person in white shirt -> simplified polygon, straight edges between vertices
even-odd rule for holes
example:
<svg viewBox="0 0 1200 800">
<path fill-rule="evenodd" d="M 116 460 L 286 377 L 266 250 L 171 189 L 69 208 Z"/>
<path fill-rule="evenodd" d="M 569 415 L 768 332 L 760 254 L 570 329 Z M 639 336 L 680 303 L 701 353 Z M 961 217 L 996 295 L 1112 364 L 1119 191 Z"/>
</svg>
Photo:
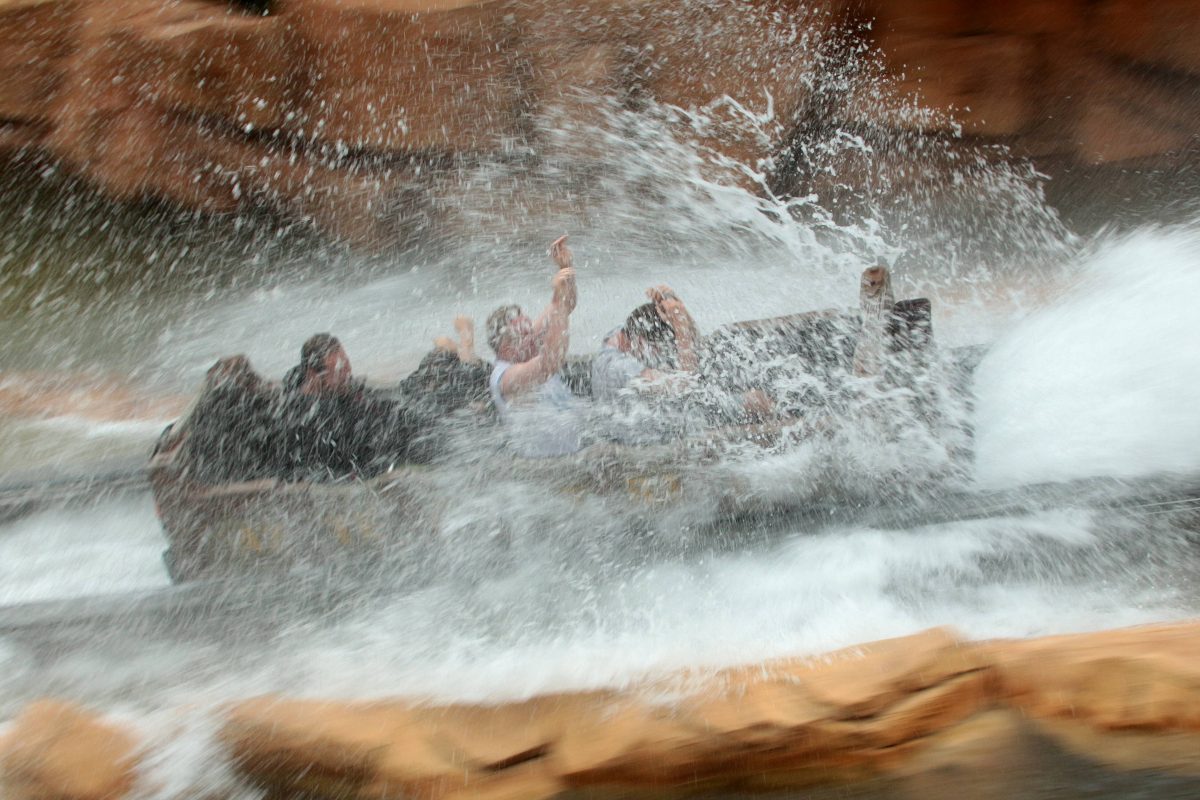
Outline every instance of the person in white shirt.
<svg viewBox="0 0 1200 800">
<path fill-rule="evenodd" d="M 505 305 L 495 310 L 487 320 L 488 341 L 497 357 L 489 383 L 492 398 L 512 448 L 520 455 L 533 458 L 566 455 L 578 451 L 582 445 L 583 418 L 577 401 L 559 374 L 565 360 L 569 343 L 569 318 L 576 305 L 577 295 L 572 255 L 563 235 L 551 245 L 550 254 L 558 269 L 552 280 L 552 299 L 539 318 L 534 322 L 517 305 Z"/>
</svg>

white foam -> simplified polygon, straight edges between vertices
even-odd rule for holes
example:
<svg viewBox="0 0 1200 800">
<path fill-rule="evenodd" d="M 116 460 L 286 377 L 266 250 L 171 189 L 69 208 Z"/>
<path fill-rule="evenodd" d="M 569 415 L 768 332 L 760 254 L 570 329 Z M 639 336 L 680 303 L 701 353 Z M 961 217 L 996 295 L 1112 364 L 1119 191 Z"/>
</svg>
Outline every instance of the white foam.
<svg viewBox="0 0 1200 800">
<path fill-rule="evenodd" d="M 148 497 L 76 509 L 50 511 L 29 516 L 0 529 L 0 605 L 114 593 L 159 587 L 169 583 L 160 557 L 166 543 Z"/>
<path fill-rule="evenodd" d="M 1143 230 L 1119 240 L 1100 242 L 1076 264 L 1072 291 L 1047 308 L 1024 319 L 992 349 L 977 371 L 977 468 L 980 484 L 993 487 L 1090 476 L 1134 476 L 1163 471 L 1190 472 L 1200 469 L 1200 337 L 1196 327 L 1200 280 L 1200 230 L 1193 228 Z"/>
<path fill-rule="evenodd" d="M 562 690 L 627 686 L 683 668 L 703 671 L 780 656 L 817 654 L 856 643 L 907 634 L 938 625 L 950 625 L 968 637 L 1025 636 L 1088 630 L 1176 618 L 1185 614 L 1177 596 L 1163 589 L 1147 594 L 1136 579 L 1115 576 L 1103 585 L 1073 571 L 1080 559 L 1103 559 L 1107 541 L 1098 535 L 1093 518 L 1084 512 L 1053 512 L 1038 515 L 955 523 L 901 531 L 850 529 L 795 535 L 774 546 L 753 552 L 654 565 L 602 579 L 568 574 L 570 567 L 529 556 L 510 574 L 491 574 L 473 583 L 434 586 L 366 609 L 329 630 L 300 625 L 235 685 L 302 695 L 365 698 L 392 695 L 450 700 L 497 701 Z"/>
</svg>

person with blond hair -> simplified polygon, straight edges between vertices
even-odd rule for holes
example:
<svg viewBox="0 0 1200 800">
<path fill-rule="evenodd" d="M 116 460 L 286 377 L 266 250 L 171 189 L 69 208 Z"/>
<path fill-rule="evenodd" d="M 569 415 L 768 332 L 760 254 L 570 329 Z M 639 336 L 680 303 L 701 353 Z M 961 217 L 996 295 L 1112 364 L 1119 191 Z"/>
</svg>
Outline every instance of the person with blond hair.
<svg viewBox="0 0 1200 800">
<path fill-rule="evenodd" d="M 578 403 L 560 374 L 569 346 L 569 319 L 578 302 L 572 256 L 564 235 L 551 244 L 550 255 L 558 268 L 551 281 L 552 293 L 550 303 L 536 321 L 530 319 L 518 305 L 504 305 L 492 312 L 487 321 L 488 342 L 497 356 L 489 382 L 491 397 L 510 444 L 519 455 L 534 458 L 567 455 L 582 448 L 582 416 Z"/>
</svg>

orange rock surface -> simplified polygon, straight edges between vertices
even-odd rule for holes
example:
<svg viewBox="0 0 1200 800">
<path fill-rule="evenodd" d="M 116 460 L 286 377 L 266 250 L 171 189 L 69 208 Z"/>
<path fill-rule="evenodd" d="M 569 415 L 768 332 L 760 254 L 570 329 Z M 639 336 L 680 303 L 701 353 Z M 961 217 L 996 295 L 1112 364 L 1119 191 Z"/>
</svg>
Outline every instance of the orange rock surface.
<svg viewBox="0 0 1200 800">
<path fill-rule="evenodd" d="M 1086 759 L 1114 768 L 1153 768 L 1200 776 L 1200 659 L 1200 623 L 1015 642 L 967 645 L 943 629 L 860 646 L 812 659 L 788 659 L 719 672 L 702 680 L 683 676 L 624 692 L 590 692 L 547 696 L 500 706 L 422 706 L 400 701 L 354 704 L 260 698 L 235 707 L 222 734 L 241 773 L 282 793 L 304 791 L 330 797 L 383 797 L 390 791 L 417 797 L 499 796 L 536 798 L 568 790 L 661 792 L 710 788 L 773 789 L 886 780 L 917 795 L 945 770 L 979 770 L 1001 783 L 1048 739 Z"/>
<path fill-rule="evenodd" d="M 85 710 L 71 704 L 46 700 L 29 705 L 16 720 L 10 732 L 0 743 L 0 785 L 7 800 L 118 800 L 128 795 L 135 782 L 136 752 L 134 736 L 102 721 Z"/>
<path fill-rule="evenodd" d="M 569 791 L 662 795 L 721 789 L 744 791 L 830 787 L 882 787 L 886 797 L 1023 797 L 1036 768 L 1057 775 L 1072 757 L 1093 777 L 1097 770 L 1147 770 L 1200 784 L 1200 622 L 1020 641 L 967 643 L 943 629 L 858 646 L 812 658 L 783 659 L 705 674 L 679 674 L 626 689 L 552 694 L 500 705 L 432 705 L 397 699 L 372 702 L 305 701 L 269 696 L 242 702 L 229 710 L 219 738 L 238 776 L 274 796 L 346 798 L 543 798 Z M 44 700 L 27 707 L 0 745 L 3 785 L 13 799 L 114 800 L 133 795 L 134 737 L 69 705 Z"/>
</svg>

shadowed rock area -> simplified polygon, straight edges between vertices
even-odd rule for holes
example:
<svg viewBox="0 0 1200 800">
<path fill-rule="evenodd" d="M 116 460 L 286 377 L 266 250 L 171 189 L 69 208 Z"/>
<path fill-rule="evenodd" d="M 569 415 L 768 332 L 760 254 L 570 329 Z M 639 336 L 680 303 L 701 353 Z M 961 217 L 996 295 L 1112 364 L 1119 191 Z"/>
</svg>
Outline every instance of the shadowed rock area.
<svg viewBox="0 0 1200 800">
<path fill-rule="evenodd" d="M 222 713 L 219 746 L 241 781 L 278 797 L 358 798 L 545 797 L 567 794 L 724 796 L 800 789 L 841 797 L 971 797 L 1130 796 L 1149 790 L 1157 797 L 1194 796 L 1200 781 L 1200 623 L 1186 623 L 1021 641 L 965 643 L 944 629 L 863 645 L 813 658 L 780 660 L 703 675 L 681 674 L 628 689 L 557 694 L 497 706 L 421 704 L 403 700 L 349 703 L 264 697 L 240 703 Z M 129 779 L 136 760 L 149 757 L 166 742 L 134 744 L 134 734 L 73 706 L 45 701 L 33 704 L 13 725 L 0 752 L 6 798 L 83 800 L 126 797 L 141 789 Z"/>
<path fill-rule="evenodd" d="M 1188 3 L 1068 0 L 976 3 L 960 0 L 880 2 L 773 0 L 534 2 L 446 0 L 280 0 L 250 7 L 204 1 L 3 0 L 0 4 L 0 151 L 12 159 L 48 159 L 118 199 L 153 198 L 215 214 L 261 207 L 359 245 L 381 247 L 411 235 L 413 219 L 436 214 L 438 176 L 476 158 L 551 158 L 563 144 L 546 130 L 576 133 L 594 124 L 610 105 L 633 109 L 652 103 L 694 110 L 728 97 L 758 112 L 771 96 L 774 120 L 759 136 L 712 126 L 686 135 L 750 166 L 762 163 L 780 192 L 827 189 L 787 157 L 814 127 L 865 131 L 882 140 L 918 128 L 931 135 L 962 134 L 964 142 L 1004 144 L 1054 177 L 1050 197 L 1068 206 L 1092 203 L 1099 185 L 1106 200 L 1127 205 L 1131 193 L 1158 192 L 1158 200 L 1179 200 L 1191 173 L 1200 67 L 1192 45 L 1200 11 Z M 868 80 L 863 96 L 810 79 L 813 63 L 859 47 L 878 47 L 890 90 Z M 891 114 L 914 99 L 941 114 Z M 587 161 L 586 147 L 572 141 L 571 158 Z"/>
</svg>

